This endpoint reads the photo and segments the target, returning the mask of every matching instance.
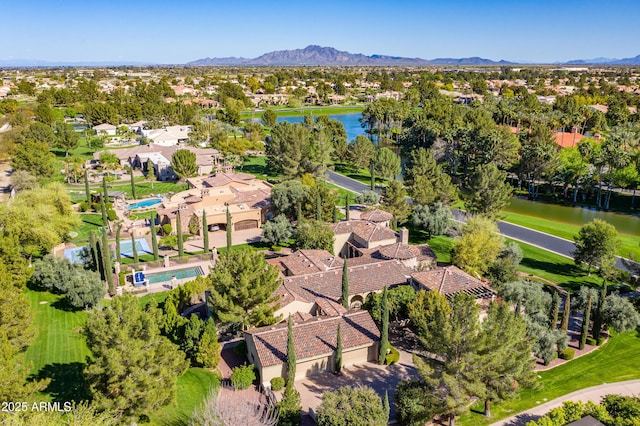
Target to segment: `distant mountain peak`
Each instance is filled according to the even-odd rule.
[[[312,44],[300,49],[272,51],[253,59],[235,58],[205,58],[187,63],[186,66],[218,66],[222,65],[241,66],[353,66],[417,66],[440,65],[485,65],[510,64],[510,62],[503,61],[497,62],[479,57],[465,58],[442,58],[431,60],[374,54],[369,56],[362,54],[353,54],[346,51],[341,51],[333,47],[326,47]]]

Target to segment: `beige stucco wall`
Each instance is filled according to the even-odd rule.
[[[281,315],[285,320],[290,314],[292,315],[298,312],[311,313],[314,305],[314,303],[312,302],[295,301],[287,305],[282,307],[275,312],[275,316]]]
[[[335,235],[334,246],[334,255],[341,255],[344,257],[346,254],[346,250],[342,250],[345,248],[345,245],[351,235],[352,234],[349,233],[345,234],[339,234]]]

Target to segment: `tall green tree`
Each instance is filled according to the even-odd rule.
[[[349,309],[349,291],[348,268],[348,262],[346,257],[343,262],[342,279],[342,305],[347,309]]]
[[[83,331],[89,348],[93,356],[85,368],[85,375],[93,397],[93,403],[99,409],[111,409],[116,415],[136,421],[141,415],[149,413],[174,401],[176,394],[176,383],[179,376],[186,371],[188,364],[182,352],[165,337],[161,336],[157,323],[159,313],[152,308],[144,311],[137,299],[130,294],[113,298],[111,303],[102,310],[95,310],[90,313]]]
[[[454,245],[452,249],[452,263],[470,274],[478,276],[484,274],[488,269],[489,265],[495,262],[501,250],[503,243],[503,238],[499,235],[497,225],[488,219],[481,217],[469,218],[462,230],[462,235],[454,241]]]
[[[499,214],[501,210],[509,204],[513,189],[506,181],[506,172],[499,170],[495,164],[492,163],[479,166],[472,179],[469,189],[470,197],[466,204],[470,212],[494,218]]]
[[[207,221],[206,212],[203,208],[202,217],[202,226],[203,238],[204,254],[208,254],[209,252],[209,231]]]
[[[273,294],[280,283],[277,269],[267,264],[263,256],[259,253],[244,249],[229,252],[219,259],[209,277],[212,287],[207,303],[218,320],[225,323],[238,323],[245,329],[252,326],[270,325],[278,321],[274,316],[277,306],[273,303],[278,300]]]
[[[601,334],[604,317],[604,307],[605,301],[607,294],[607,288],[608,286],[606,278],[603,282],[602,288],[598,297],[596,310],[594,314],[594,318],[592,331],[592,335],[596,342],[600,342],[601,338]]]
[[[568,331],[568,327],[571,309],[571,300],[570,295],[568,292],[565,298],[563,314],[563,315],[560,329],[564,332]]]
[[[560,294],[558,290],[553,291],[551,309],[549,317],[551,318],[549,322],[551,331],[557,329],[558,316],[560,305]]]
[[[184,244],[182,230],[182,223],[180,210],[178,209],[176,212],[176,229],[178,249],[178,257],[181,258],[184,256]]]
[[[114,295],[115,293],[115,287],[113,278],[112,263],[112,259],[111,252],[109,246],[107,233],[106,228],[102,228],[102,242],[101,247],[102,261],[104,272],[105,277],[108,285],[109,294]]]
[[[435,159],[431,150],[421,149],[412,151],[404,179],[404,183],[409,189],[414,201],[418,204],[426,204],[430,205],[436,202],[441,202],[447,204],[456,198],[456,187],[451,183],[451,179],[441,165],[437,164]]]
[[[377,150],[373,161],[375,170],[384,178],[393,179],[400,173],[401,168],[400,157],[388,148],[383,147]]]
[[[350,195],[348,192],[345,196],[345,220],[348,221],[350,220]]]
[[[414,354],[414,362],[422,379],[433,388],[438,390],[440,397],[438,412],[449,419],[449,425],[453,426],[455,417],[468,407],[473,397],[483,395],[484,387],[478,371],[481,366],[478,359],[478,353],[482,343],[482,336],[480,330],[478,307],[472,297],[463,293],[455,295],[450,302],[440,292],[417,292],[415,301],[409,305],[409,315],[420,339],[421,346],[430,357],[422,358]]]
[[[288,242],[292,235],[292,226],[286,216],[281,214],[264,224],[262,230],[262,241],[276,245]]]
[[[136,189],[134,175],[134,168],[132,167],[129,168],[130,178],[130,182],[132,197],[134,200],[137,199],[136,193]]]
[[[56,136],[55,143],[56,147],[62,149],[65,153],[65,157],[69,156],[68,155],[69,151],[73,150],[78,147],[79,141],[79,134],[75,130],[72,125],[64,123],[56,125]]]
[[[375,147],[371,140],[365,136],[359,134],[349,146],[349,154],[350,162],[356,170],[360,170],[369,166],[375,153]]]
[[[414,206],[411,219],[414,227],[426,231],[428,237],[430,238],[437,235],[442,235],[449,226],[449,222],[452,218],[452,213],[449,207],[439,202],[437,202],[430,206],[426,205],[418,204]]]
[[[122,262],[120,244],[122,225],[122,221],[118,221],[116,225],[115,241],[116,257],[116,261],[120,264],[122,264]]]
[[[598,266],[601,272],[605,272],[611,269],[615,263],[615,257],[620,244],[617,232],[614,226],[600,219],[595,219],[590,222],[582,226],[578,234],[574,237],[576,249],[573,253],[575,263],[579,265],[586,264],[588,268],[588,275],[590,276],[592,266]]]
[[[291,315],[289,315],[288,320],[287,348],[286,377],[286,388],[293,388],[296,377],[296,368],[297,362],[295,350],[295,346],[293,332],[293,320]]]
[[[531,356],[532,350],[532,344],[527,332],[526,320],[521,316],[513,315],[507,303],[495,302],[489,307],[486,320],[482,324],[483,339],[480,352],[480,381],[484,384],[485,416],[490,417],[490,402],[498,402],[516,397],[519,389],[535,386],[535,379],[534,360]]]
[[[217,330],[213,319],[210,318],[205,322],[203,330],[196,349],[195,358],[198,363],[206,368],[216,368],[218,365],[221,358],[221,350],[217,336]]]
[[[196,163],[196,154],[191,151],[187,149],[179,149],[172,155],[171,160],[171,166],[175,174],[181,179],[192,177],[196,175],[198,169]]]
[[[84,175],[84,179],[85,197],[86,203],[89,204],[91,203],[91,193],[89,185],[87,170],[85,168]]]
[[[337,333],[337,338],[335,358],[335,366],[334,368],[336,373],[340,373],[342,369],[343,357],[343,348],[342,339],[341,326],[338,322]]]
[[[29,172],[38,178],[41,182],[46,181],[53,177],[56,172],[56,161],[55,157],[49,150],[49,144],[27,140],[22,143],[17,145],[14,150],[11,159],[11,165],[14,170],[24,170]]]
[[[266,127],[271,128],[276,125],[277,119],[277,115],[273,110],[269,109],[266,109],[261,118],[262,125]]]
[[[159,258],[159,253],[158,246],[157,231],[155,223],[157,213],[154,212],[151,218],[150,219],[150,227],[152,244],[153,256],[156,262]]]
[[[139,263],[138,255],[135,237],[133,233],[131,233],[131,237],[132,253],[134,265],[138,265]]]
[[[406,199],[407,193],[403,186],[400,182],[393,180],[388,185],[382,192],[382,204],[386,210],[394,216],[395,222],[397,224],[403,223],[407,219],[409,212],[409,207]]]
[[[334,246],[334,234],[330,227],[326,223],[313,220],[304,220],[297,225],[295,237],[296,245],[298,249],[320,250],[326,250],[333,254]]]
[[[382,313],[380,346],[379,347],[379,359],[378,361],[381,365],[385,363],[388,350],[390,345],[388,336],[389,330],[389,310],[388,291],[386,285],[383,290],[382,297],[381,307]]]
[[[585,307],[583,313],[583,318],[579,343],[579,348],[580,350],[584,349],[588,335],[589,326],[591,317],[591,313],[592,301],[593,297],[591,292],[589,292]]]
[[[227,205],[226,212],[226,250],[228,255],[231,251],[232,247],[232,224],[230,211],[228,206]]]

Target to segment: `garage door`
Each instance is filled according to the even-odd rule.
[[[256,220],[242,220],[244,221],[237,222],[234,226],[234,230],[238,231],[258,228],[258,221]]]

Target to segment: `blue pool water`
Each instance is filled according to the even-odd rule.
[[[89,251],[89,247],[85,246],[86,247],[81,247],[66,249],[64,251],[64,255],[71,263],[76,264],[84,264],[89,260],[91,256]]]
[[[158,198],[153,198],[155,199],[151,199],[145,200],[131,204],[127,205],[126,209],[129,210],[133,210],[141,208],[149,207],[162,203],[162,200]]]
[[[145,274],[146,280],[147,278],[150,284],[166,282],[170,282],[173,276],[175,275],[176,279],[193,278],[199,276],[204,275],[204,271],[201,267],[197,266],[198,267],[193,267],[182,269],[163,272],[150,274]]]
[[[153,253],[148,244],[146,240],[141,238],[142,239],[136,239],[135,243],[138,256],[147,253]],[[120,243],[120,251],[122,256],[133,257],[133,248],[131,240],[127,240]]]
[[[342,122],[345,128],[347,139],[350,143],[359,135],[365,135],[365,129],[361,125],[359,120],[363,115],[360,113],[348,113],[346,114],[330,114],[329,117]],[[283,116],[277,118],[277,124],[284,121],[292,123],[298,123],[303,122],[304,116],[300,115],[301,116]],[[258,122],[261,120],[255,119],[252,121]],[[313,115],[314,119],[320,114]]]

